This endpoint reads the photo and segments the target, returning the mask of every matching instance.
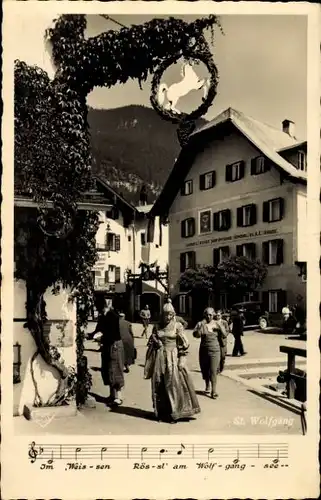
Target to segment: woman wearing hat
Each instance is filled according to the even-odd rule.
[[[152,334],[148,342],[148,345],[144,375],[146,379],[150,378],[152,386],[152,398],[155,416],[160,421],[175,423],[180,419],[185,418],[189,418],[200,412],[200,408],[193,384],[186,366],[186,360],[189,344],[187,339],[184,333],[182,324],[176,321],[175,311],[171,303],[164,304],[161,322],[154,326]]]

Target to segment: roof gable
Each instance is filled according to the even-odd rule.
[[[228,108],[208,123],[193,132],[190,136],[188,144],[182,149],[178,158],[159,197],[156,201],[150,215],[166,214],[173,202],[179,190],[181,184],[188,174],[199,151],[200,138],[207,135],[206,142],[210,142],[215,136],[217,128],[225,123],[230,123],[245,137],[281,171],[291,180],[306,183],[307,179],[307,174],[297,169],[279,154],[278,150],[285,148],[291,148],[301,143],[284,132],[245,115],[242,113],[231,108]]]

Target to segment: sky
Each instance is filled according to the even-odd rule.
[[[296,136],[300,139],[306,139],[307,113],[307,26],[306,17],[297,15],[222,15],[220,19],[224,31],[224,35],[216,28],[215,43],[211,49],[219,74],[219,82],[215,99],[205,118],[210,119],[230,106],[268,124],[280,128],[283,119],[290,119],[296,123]],[[30,19],[20,14],[14,28],[21,43],[15,43],[15,58],[44,67],[52,77],[53,71],[43,39],[44,30],[51,25],[53,18],[51,11],[50,15]],[[91,107],[108,109],[133,104],[150,105],[150,78],[141,91],[137,81],[130,81],[124,85],[118,85],[110,89],[96,87],[86,100]],[[119,30],[118,26],[100,16],[87,16],[87,36],[95,36],[108,29]],[[152,16],[122,16],[118,15],[113,18],[127,26],[151,20]],[[195,16],[185,16],[183,20],[190,21],[194,20]]]

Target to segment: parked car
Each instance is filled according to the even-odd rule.
[[[269,327],[273,327],[282,328],[283,320],[282,313],[270,313],[266,311],[262,302],[256,301],[254,302],[242,302],[234,304],[231,309],[238,309],[242,311],[244,319],[244,326],[248,327],[253,326],[259,326],[262,331]]]

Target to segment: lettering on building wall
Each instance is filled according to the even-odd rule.
[[[257,231],[245,233],[241,233],[233,236],[229,236],[217,238],[214,238],[203,240],[192,242],[187,244],[186,247],[191,247],[208,245],[216,243],[227,242],[248,238],[252,238],[260,236],[272,235],[277,234],[278,230],[276,229],[269,229],[271,230]]]

